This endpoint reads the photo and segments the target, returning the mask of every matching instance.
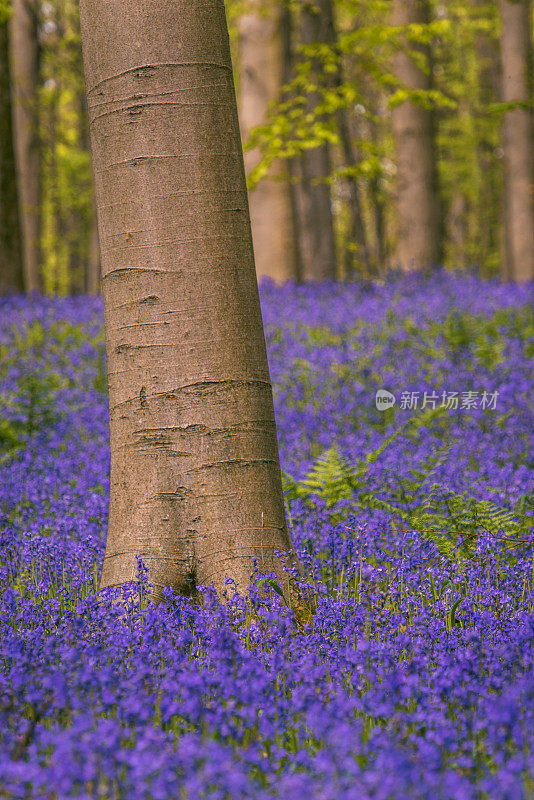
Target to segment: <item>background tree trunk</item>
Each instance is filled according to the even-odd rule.
[[[386,273],[389,259],[389,238],[387,234],[387,216],[386,212],[387,196],[384,184],[384,178],[381,172],[375,171],[367,181],[367,200],[370,217],[370,242],[371,259],[374,265],[375,274],[379,276]],[[381,142],[384,135],[384,130],[389,124],[389,110],[387,106],[387,98],[375,91],[370,93],[368,100],[371,118],[367,120],[356,115],[352,125],[356,124],[357,136],[371,143],[374,152],[380,152]]]
[[[493,32],[478,31],[475,37],[475,54],[479,77],[478,93],[477,146],[478,167],[481,180],[479,185],[478,220],[479,236],[479,262],[482,268],[482,274],[490,274],[487,269],[488,263],[498,265],[502,278],[506,264],[502,219],[502,210],[501,169],[495,154],[496,148],[494,142],[489,140],[488,133],[481,135],[488,121],[487,108],[501,98],[501,69],[498,36]],[[474,5],[479,9],[479,18],[487,23],[488,17],[497,21],[500,10],[487,0],[475,0]]]
[[[38,105],[39,67],[38,8],[36,0],[13,0],[10,24],[12,93],[15,152],[18,182],[24,277],[27,291],[40,290],[42,286],[40,271],[40,159]]]
[[[357,178],[350,174],[346,179],[350,208],[350,222],[349,245],[357,247],[355,254],[351,250],[346,258],[349,278],[354,272],[355,262],[363,267],[367,277],[372,274],[375,278],[378,274],[377,265],[372,261],[367,240],[363,219],[361,198]],[[341,142],[341,151],[345,167],[355,167],[357,162],[352,141],[346,109],[341,109],[338,113],[338,130]]]
[[[404,271],[436,264],[439,258],[439,218],[437,202],[432,116],[430,111],[407,100],[392,109],[392,120],[396,151],[397,185],[398,239],[395,260]],[[410,90],[426,90],[430,88],[430,77],[422,72],[405,50],[400,50],[394,57],[394,69],[397,79]],[[430,21],[427,0],[393,0],[393,10],[392,25],[399,26]]]
[[[276,4],[265,13],[265,4],[260,0],[252,0],[247,6],[247,13],[241,16],[239,22],[239,59],[240,69],[239,92],[239,119],[243,143],[248,139],[251,129],[265,123],[268,105],[279,99],[284,70],[281,9]],[[257,275],[270,277],[279,282],[298,277],[293,241],[295,236],[292,224],[291,203],[288,182],[284,177],[286,165],[277,161],[269,175],[264,177],[249,194],[251,222]],[[253,169],[261,158],[257,151],[247,151],[245,155],[245,168],[247,172]]]
[[[503,133],[503,143],[506,173],[505,180],[504,216],[506,249],[508,265],[507,273],[518,282],[534,279],[534,213],[533,182],[534,178],[532,121],[531,110],[524,108],[515,108],[505,113]],[[527,101],[531,99],[528,76],[532,64],[530,48],[530,1],[511,2],[500,0],[502,27],[501,52],[502,60],[502,98],[504,102]]]
[[[376,267],[371,260],[363,221],[361,197],[357,178],[353,175],[348,175],[345,179],[349,201],[349,213],[350,225],[348,243],[345,255],[346,271],[348,276],[353,275],[356,265],[363,269],[367,275],[371,274],[377,276]],[[339,49],[334,7],[332,0],[323,0],[321,7],[321,12],[324,18],[323,29],[323,38],[332,48],[338,59],[336,71],[333,75],[332,86],[339,91],[344,82],[342,55]],[[340,141],[340,154],[345,167],[353,168],[358,164],[352,140],[348,110],[343,107],[338,110],[336,114],[337,127]]]
[[[8,19],[0,17],[0,293],[11,291],[21,292],[24,288],[21,248],[21,239],[14,150],[13,143],[9,51]]]
[[[243,161],[223,0],[117,0],[112,5],[98,0],[80,0],[82,34],[101,247],[110,401],[111,465],[110,518],[101,587],[120,584],[134,577],[138,553],[149,567],[157,600],[167,584],[182,592],[192,592],[196,583],[213,584],[220,591],[229,577],[243,590],[248,584],[255,557],[260,569],[283,572],[274,552],[291,550],[284,510],[272,398],[255,273]]]
[[[299,211],[298,160],[293,156],[285,159],[288,176],[288,188],[293,236],[292,246],[297,282],[301,283],[303,274],[301,245],[302,237]],[[289,84],[293,75],[293,45],[294,29],[292,12],[289,6],[285,5],[282,9],[281,16],[281,31],[283,68],[282,75],[282,84]]]
[[[327,142],[316,148],[303,150],[300,160],[300,181],[299,190],[301,229],[302,276],[304,280],[313,280],[336,279],[336,247],[330,187],[325,181],[331,175],[332,169],[330,148]],[[305,45],[324,42],[331,42],[329,25],[328,0],[316,0],[304,4],[301,11],[300,25],[301,43]],[[318,97],[312,92],[308,97],[312,109],[318,102]],[[315,65],[315,73],[321,72],[321,63]]]

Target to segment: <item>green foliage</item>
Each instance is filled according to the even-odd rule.
[[[452,561],[475,557],[478,539],[483,532],[501,535],[512,560],[523,542],[527,542],[532,529],[534,514],[534,495],[524,495],[513,510],[502,508],[487,500],[480,500],[466,492],[459,494],[435,482],[429,489],[425,487],[442,462],[447,458],[452,444],[445,445],[429,456],[416,467],[410,470],[412,478],[396,479],[396,486],[389,489],[387,498],[367,489],[366,482],[369,468],[412,421],[395,431],[353,466],[341,456],[335,446],[328,449],[317,459],[305,477],[297,481],[286,473],[283,474],[284,490],[288,500],[299,498],[312,505],[315,497],[320,498],[332,512],[331,516],[333,523],[343,519],[348,512],[335,509],[341,500],[351,500],[355,507],[381,509],[397,520],[402,529],[418,531],[423,538],[434,543],[441,556]],[[415,418],[420,429],[429,423],[431,417],[422,414]],[[417,436],[417,428],[410,433]]]
[[[458,494],[438,484],[434,484],[419,506],[406,516],[407,521],[413,529],[417,530],[426,538],[434,542],[442,555],[450,559],[461,557],[473,558],[475,554],[478,538],[483,531],[502,535],[508,545],[514,547],[527,538],[528,526],[517,520],[513,511],[501,508],[486,500],[479,500],[466,492]]]
[[[10,0],[0,0],[0,25],[8,22],[10,18],[12,13],[12,9]]]
[[[445,254],[448,262],[460,266],[478,263],[487,275],[496,272],[500,262],[498,233],[500,225],[500,199],[502,188],[501,120],[493,107],[499,99],[499,17],[497,3],[463,3],[459,0],[451,0],[447,5],[447,15],[453,26],[454,35],[442,37],[436,42],[433,53],[435,58],[434,77],[435,87],[455,98],[458,110],[441,113],[437,130],[439,186],[445,226]]]
[[[288,498],[302,498],[308,500],[315,494],[325,500],[327,507],[334,507],[341,499],[350,499],[358,494],[365,485],[365,479],[370,467],[393,441],[402,433],[404,425],[383,441],[380,446],[368,453],[352,467],[339,453],[336,446],[332,446],[317,458],[311,469],[301,481],[297,482],[284,472],[284,488]]]
[[[59,374],[55,372],[47,373],[31,373],[22,375],[19,381],[22,408],[26,411],[26,418],[22,426],[27,437],[32,437],[38,430],[45,430],[53,426],[62,414],[58,409],[56,401],[59,391],[66,386]]]
[[[73,385],[65,377],[62,368],[69,364],[69,350],[88,340],[87,334],[82,327],[65,321],[55,321],[46,326],[35,319],[31,324],[26,323],[21,327],[13,326],[10,339],[0,347],[0,382],[14,372],[16,376],[16,389],[0,391],[0,463],[10,458],[16,451],[25,446],[37,433],[49,430],[60,420],[64,413],[60,401],[61,392]],[[98,360],[94,383],[97,390],[103,390],[107,387],[103,335],[100,331],[91,341],[97,348]],[[51,370],[49,363],[52,358],[56,367]]]
[[[330,181],[336,202],[339,236],[349,237],[344,183],[348,178],[358,180],[366,237],[373,249],[392,247],[395,234],[394,189],[395,161],[390,112],[395,106],[408,101],[432,111],[436,138],[437,171],[444,243],[444,263],[450,267],[479,265],[486,276],[499,270],[502,178],[501,122],[503,113],[515,106],[530,107],[531,103],[507,104],[500,103],[498,70],[500,26],[497,3],[430,2],[431,16],[427,24],[391,25],[391,3],[380,0],[337,0],[334,7],[337,24],[337,41],[302,45],[298,35],[302,2],[289,2],[293,24],[293,76],[270,109],[265,123],[252,130],[245,146],[262,154],[246,177],[251,190],[270,173],[272,164],[279,159],[298,158],[303,151],[327,144],[336,152]],[[392,71],[393,55],[403,49],[423,72],[432,76],[428,90],[414,90],[400,83]],[[340,140],[340,113],[349,116],[355,161],[347,163]]]
[[[0,465],[5,461],[20,448],[23,446],[23,442],[20,436],[20,433],[17,426],[8,420],[2,418],[0,421]]]
[[[59,3],[45,3],[41,9],[42,38],[41,47],[41,85],[39,95],[39,134],[42,146],[42,220],[41,243],[43,266],[44,290],[49,293],[67,294],[84,290],[85,269],[89,258],[90,236],[93,214],[93,193],[88,124],[85,102],[78,3],[72,0]]]
[[[429,333],[434,341],[442,341],[453,357],[459,359],[464,357],[470,352],[481,367],[491,370],[504,361],[506,335],[511,334],[522,342],[527,353],[531,352],[534,334],[534,311],[531,305],[526,305],[519,312],[508,309],[499,309],[490,317],[453,310],[449,311],[443,322],[429,324]]]
[[[497,3],[430,0],[431,15],[427,24],[391,25],[391,0],[335,0],[336,41],[303,44],[299,32],[303,0],[268,0],[260,5],[246,0],[226,0],[236,87],[239,91],[240,77],[239,22],[244,14],[274,15],[283,8],[290,16],[292,75],[268,113],[265,123],[252,130],[244,147],[257,150],[259,156],[246,179],[251,189],[270,176],[275,161],[300,158],[302,152],[327,144],[331,150],[332,173],[324,178],[331,188],[337,238],[344,256],[340,271],[345,275],[352,267],[367,269],[359,259],[360,243],[352,241],[350,183],[357,181],[365,239],[373,267],[383,269],[395,246],[396,221],[394,185],[396,169],[390,110],[400,103],[411,102],[431,110],[436,137],[436,162],[444,244],[444,263],[450,267],[478,265],[486,276],[497,273],[500,264],[503,173],[501,126],[503,113],[515,107],[531,108],[532,102],[501,103],[499,95],[499,17]],[[45,292],[64,294],[84,290],[84,271],[89,258],[94,209],[80,39],[78,3],[73,0],[55,0],[39,5],[40,48],[39,135],[41,146],[42,221],[41,242]],[[398,50],[404,50],[421,70],[432,76],[428,90],[415,90],[401,84],[394,74],[391,61]],[[353,156],[347,156],[339,126],[344,118],[348,123]],[[8,0],[0,0],[0,19],[7,19],[12,7]]]
[[[452,310],[448,314],[444,322],[433,326],[433,334],[443,339],[448,349],[455,358],[463,357],[467,350],[471,350],[477,359],[481,366],[491,369],[501,362],[504,346],[503,338],[499,335],[498,325],[495,319],[482,316],[477,316]]]

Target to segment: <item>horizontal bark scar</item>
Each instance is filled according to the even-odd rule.
[[[88,94],[94,92],[97,88],[110,81],[116,80],[129,74],[133,74],[133,77],[140,79],[151,77],[155,74],[156,70],[168,67],[213,67],[226,70],[231,73],[232,69],[228,64],[208,61],[197,61],[179,62],[174,61],[170,62],[160,62],[132,67],[122,71],[105,77],[86,89]]]
[[[186,493],[185,491],[166,492],[162,491],[154,495],[153,500],[160,500],[170,502],[177,502],[181,500],[185,499]]]
[[[146,432],[136,434],[137,439],[132,445],[137,448],[152,447],[166,449],[169,455],[178,456],[191,456],[192,452],[172,449],[174,443],[172,438],[164,433],[156,431],[152,433]]]
[[[162,499],[172,502],[177,501],[184,500],[189,497],[193,494],[192,490],[183,486],[179,486],[174,490],[162,491],[158,492],[150,498],[151,500]]]
[[[263,458],[253,459],[241,459],[237,458],[235,459],[231,459],[202,464],[197,467],[187,472],[194,472],[198,470],[202,470],[211,469],[219,467],[232,466],[247,467],[259,464],[275,464],[278,462],[274,459]]]
[[[178,393],[183,392],[194,395],[201,396],[210,393],[217,392],[225,388],[235,388],[241,386],[253,386],[260,384],[270,388],[271,384],[268,380],[260,379],[226,379],[221,380],[204,380],[178,387],[169,392],[165,393],[166,396],[172,396]]]
[[[125,278],[130,277],[133,273],[146,274],[146,273],[159,275],[168,274],[168,271],[159,269],[131,267],[119,267],[121,268],[116,268],[109,271],[103,275],[103,281],[107,278],[114,277]]]

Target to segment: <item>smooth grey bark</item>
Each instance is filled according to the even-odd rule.
[[[117,0],[112,4],[94,0],[80,0],[81,24],[100,237],[110,403],[111,487],[109,522],[101,588],[121,584],[135,576],[137,553],[149,567],[157,601],[166,585],[189,595],[197,584],[213,584],[220,593],[230,577],[245,590],[256,558],[260,571],[273,570],[283,579],[282,563],[274,553],[291,549],[284,510],[273,405],[254,264],[247,196],[226,21],[223,0]]]
[[[392,110],[392,122],[396,153],[398,234],[395,261],[403,270],[411,270],[438,264],[440,252],[440,230],[436,183],[432,115],[430,111],[406,99]],[[394,72],[400,83],[413,90],[428,90],[431,84],[430,77],[418,67],[403,48],[394,57]],[[428,0],[392,0],[392,24],[396,26],[429,22],[429,12]]]
[[[100,294],[100,280],[101,276],[100,257],[100,249],[96,202],[94,195],[94,174],[93,177],[93,190],[91,200],[91,216],[86,247],[86,256],[84,274],[84,291],[89,294]],[[91,152],[89,125],[85,92],[80,95],[80,140],[83,150],[89,153]]]
[[[88,256],[85,274],[85,291],[89,294],[100,294],[100,251],[97,220],[96,213],[96,208],[94,208],[91,221],[90,236],[88,245]]]
[[[507,274],[515,280],[521,282],[534,279],[534,195],[533,191],[534,175],[532,109],[518,107],[506,112],[503,129],[503,144],[505,164],[505,186],[504,209],[505,245],[507,265]],[[529,85],[529,68],[532,64],[530,33],[530,2],[526,0],[512,2],[500,0],[500,7],[502,27],[501,47],[502,69],[502,98],[503,102],[529,101],[532,97]]]
[[[252,129],[265,123],[269,105],[279,99],[284,72],[282,30],[282,9],[276,5],[266,11],[262,0],[252,0],[247,5],[246,13],[242,14],[239,21],[239,118],[242,137],[246,143]],[[292,221],[290,191],[284,162],[278,161],[249,194],[250,213],[257,275],[270,277],[279,282],[297,278],[297,269],[293,244],[294,236]],[[262,155],[253,149],[245,152],[245,168],[247,173],[255,167]]]
[[[7,19],[0,19],[0,293],[13,292],[22,292],[24,288],[21,247],[21,236],[13,139],[9,52],[9,32]]]
[[[38,101],[40,51],[38,37],[38,6],[36,0],[12,0],[12,12],[10,22],[10,54],[14,134],[19,202],[19,211],[22,233],[22,246],[24,278],[27,291],[43,289],[40,271],[40,231],[41,217],[40,212],[41,194]]]

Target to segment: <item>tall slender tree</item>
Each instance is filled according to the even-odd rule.
[[[501,269],[501,276],[506,259],[504,255],[504,239],[501,221],[501,169],[496,155],[499,134],[495,116],[484,113],[488,107],[499,99],[501,74],[497,30],[499,11],[493,2],[486,0],[475,0],[475,10],[486,27],[489,21],[494,23],[495,29],[491,27],[489,31],[477,31],[475,38],[475,49],[479,80],[478,93],[478,116],[476,129],[478,172],[481,177],[478,188],[479,264]]]
[[[242,137],[245,143],[252,128],[265,123],[268,106],[279,99],[284,72],[282,30],[282,7],[276,2],[266,8],[263,0],[251,0],[246,11],[239,19],[239,118]],[[268,276],[279,282],[297,277],[297,272],[292,221],[290,192],[284,164],[277,161],[268,175],[263,178],[249,194],[250,210],[257,276]],[[245,153],[245,167],[247,172],[255,167],[261,157],[258,151],[251,150]]]
[[[507,268],[507,274],[516,281],[534,280],[534,196],[533,192],[534,170],[532,127],[532,108],[517,106],[507,111],[505,115],[503,137],[506,175],[505,180],[504,215]],[[529,85],[529,72],[532,65],[530,11],[530,0],[500,0],[502,28],[501,48],[502,64],[502,100],[507,103],[528,103],[532,97]]]
[[[42,286],[40,271],[40,155],[38,106],[39,72],[38,7],[37,0],[13,0],[10,27],[11,72],[15,150],[22,235],[24,279],[27,290],[39,290]]]
[[[4,5],[0,5],[0,292],[16,291],[20,293],[24,288],[24,284],[22,264],[21,243],[15,160],[13,141],[9,51],[9,11]]]
[[[286,166],[288,177],[288,186],[292,227],[293,231],[293,250],[297,282],[301,282],[303,274],[302,263],[302,223],[299,213],[298,159],[296,156],[290,156],[286,159]],[[282,55],[283,62],[282,81],[284,85],[289,84],[293,77],[294,59],[294,24],[292,8],[286,3],[282,8],[280,21],[281,25]]]
[[[397,248],[395,260],[405,270],[415,269],[437,263],[440,253],[439,217],[437,200],[433,128],[431,112],[411,99],[406,99],[392,109],[392,121],[396,152],[398,233]],[[396,54],[394,60],[394,71],[399,83],[410,90],[428,90],[431,85],[430,75],[421,69],[410,56],[408,47],[402,47]],[[395,26],[419,25],[428,23],[430,14],[428,0],[392,0],[392,21]],[[429,59],[428,46],[410,44],[417,50]]]
[[[368,272],[375,273],[375,266],[371,261],[362,214],[362,204],[358,182],[354,174],[348,173],[345,181],[349,204],[348,212],[349,222],[348,240],[345,249],[345,259],[346,273],[350,275],[354,270],[355,263],[354,250],[356,250],[356,262]],[[343,67],[342,54],[340,50],[333,0],[322,0],[321,6],[316,9],[323,16],[322,32],[322,39],[330,48],[335,58],[334,69],[329,82],[333,90],[340,91],[345,79]],[[340,144],[340,156],[345,167],[350,169],[356,166],[357,160],[353,144],[349,116],[345,107],[341,106],[336,113],[336,121]]]
[[[111,485],[109,524],[101,587],[121,584],[135,576],[136,553],[148,564],[158,600],[165,585],[190,594],[198,582],[224,589],[226,579],[234,579],[241,589],[247,586],[255,558],[261,570],[283,571],[275,552],[291,550],[284,510],[274,416],[254,264],[248,205],[226,21],[223,0],[117,0],[113,3],[80,0],[82,36],[100,235],[110,403]]]
[[[314,148],[303,150],[300,160],[301,176],[299,193],[300,197],[302,271],[304,280],[334,279],[336,275],[336,246],[330,187],[327,182],[332,172],[332,161],[329,143],[326,142]],[[305,0],[302,7],[300,21],[301,44],[306,45],[331,43],[330,5],[328,0]],[[309,94],[309,104],[312,111],[320,99],[315,91]],[[312,74],[316,81],[321,71],[320,60],[314,60]]]

